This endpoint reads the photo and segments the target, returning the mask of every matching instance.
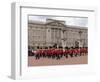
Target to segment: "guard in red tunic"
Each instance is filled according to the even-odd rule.
[[[73,49],[72,51],[73,47],[72,46],[69,50],[69,53],[70,57],[73,57]]]
[[[65,49],[63,53],[66,58],[68,58],[68,47],[65,47]]]
[[[88,47],[86,47],[86,54],[88,54]]]
[[[36,54],[35,56],[37,60],[38,59],[40,58],[39,54],[40,56],[39,47],[37,47]]]
[[[50,50],[47,46],[46,51],[46,55],[49,59],[50,57]]]
[[[76,48],[72,47],[72,52],[73,58],[75,55],[75,49]]]
[[[77,51],[78,51],[78,55],[81,56],[80,50],[80,46]]]
[[[80,47],[80,56],[82,56],[83,50],[82,52],[82,47]]]
[[[88,53],[88,48],[86,47],[85,46],[84,51],[85,55],[89,54]]]
[[[83,55],[85,55],[85,46],[83,49]]]
[[[55,48],[53,46],[51,50],[52,59],[56,58],[55,57]]]
[[[60,57],[62,58],[64,55],[64,51],[62,46],[61,49],[61,53]]]
[[[59,60],[60,58],[60,49],[58,48],[55,49],[56,59]]]
[[[49,59],[50,57],[50,48],[47,49],[47,55]]]
[[[48,57],[47,52],[48,51],[46,46],[44,50],[43,48],[43,58],[44,58]]]
[[[74,50],[75,52],[75,57],[77,57],[79,55],[77,46]]]
[[[82,56],[84,56],[85,55],[84,48],[85,50],[84,46],[81,50]]]
[[[57,47],[54,47],[53,52],[53,58],[55,59],[56,58],[57,60]]]
[[[50,45],[48,52],[50,58],[52,58],[53,53],[52,52],[52,47]]]

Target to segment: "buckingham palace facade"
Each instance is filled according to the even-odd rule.
[[[45,23],[41,22],[38,21],[38,22],[30,20],[28,22],[28,46],[30,46],[36,48],[38,46],[43,47],[41,48],[45,47],[54,46],[52,45],[57,44],[57,46],[68,47],[73,47],[71,46],[76,47],[87,47],[88,45],[88,31],[87,27],[74,26],[68,25],[65,24],[65,21],[59,20],[50,19],[46,19],[46,22]]]

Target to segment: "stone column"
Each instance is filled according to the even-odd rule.
[[[50,46],[51,42],[51,30],[52,29],[48,28],[46,30],[46,45],[49,46]]]
[[[65,31],[61,30],[61,39],[62,47],[64,48],[65,47],[64,36],[64,32]]]

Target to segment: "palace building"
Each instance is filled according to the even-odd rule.
[[[67,25],[66,26],[65,21],[50,19],[46,19],[46,22],[42,22],[29,20],[28,23],[28,46],[35,48],[38,46],[43,47],[41,48],[52,46],[56,44],[58,45],[56,46],[69,47],[87,47],[88,45],[88,28],[86,27],[75,26]]]

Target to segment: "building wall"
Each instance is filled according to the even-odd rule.
[[[88,37],[87,28],[75,27],[77,26],[73,27],[75,26],[65,26],[65,25],[60,23],[56,21],[57,22],[53,22],[49,24],[30,23],[29,21],[28,28],[28,45],[31,46],[35,47],[39,46],[43,48],[46,46],[47,47],[55,45],[53,44],[58,44],[56,45],[60,46],[67,47],[65,46],[72,47],[72,46],[75,47],[77,42],[78,44],[79,42],[79,47],[87,47],[88,45]]]

